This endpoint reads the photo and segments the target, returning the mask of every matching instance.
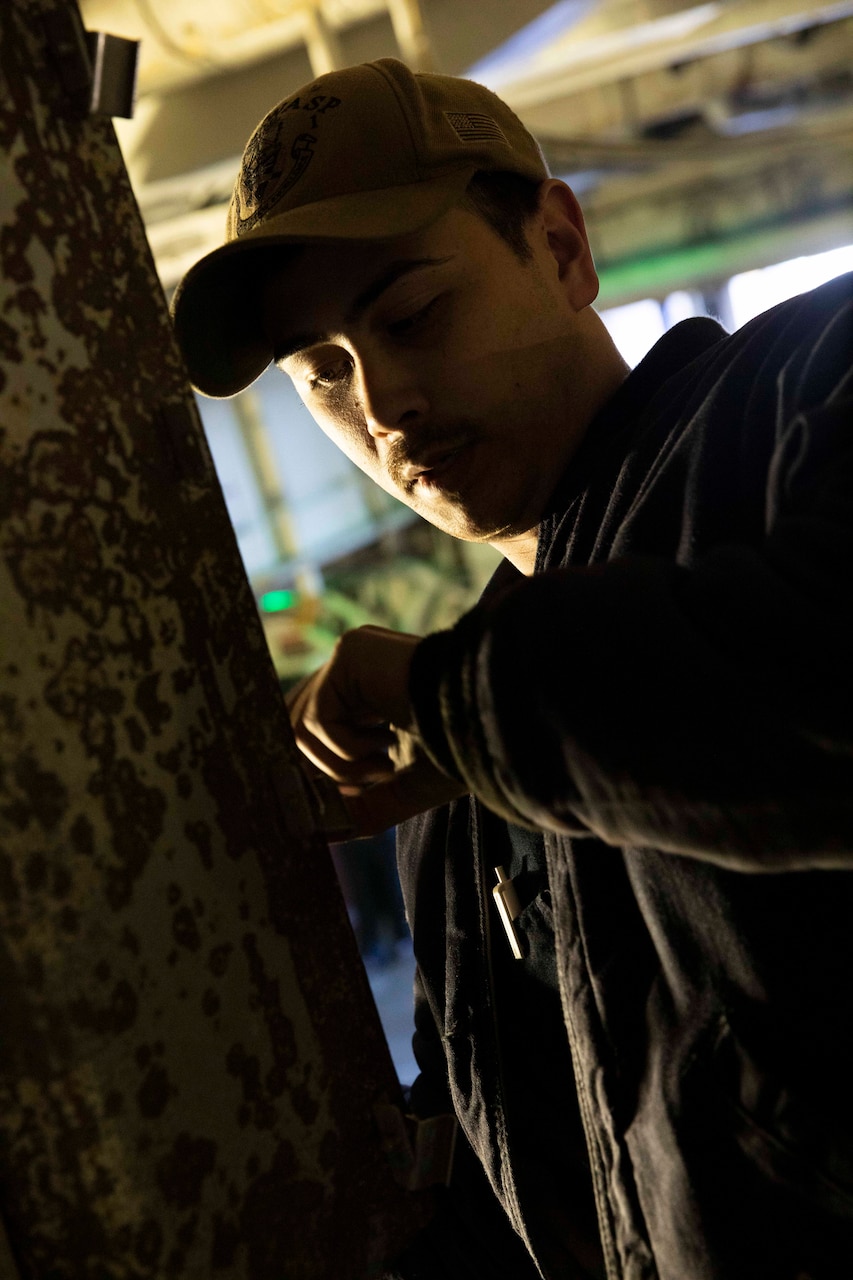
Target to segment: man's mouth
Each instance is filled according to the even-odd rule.
[[[451,445],[446,444],[412,456],[400,466],[398,473],[402,482],[402,486],[409,495],[419,490],[425,492],[431,489],[442,489],[450,478],[456,460],[470,442],[460,441]]]
[[[412,490],[417,487],[428,487],[439,481],[441,476],[449,467],[461,449],[460,446],[442,453],[428,464],[417,464],[409,468],[407,479],[407,487]]]

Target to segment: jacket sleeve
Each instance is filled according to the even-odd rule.
[[[764,499],[764,532],[749,543],[721,543],[689,563],[640,555],[548,572],[522,581],[468,613],[453,630],[426,638],[416,652],[410,687],[420,736],[435,762],[510,821],[559,832],[595,835],[609,843],[686,853],[737,869],[770,871],[853,866],[853,409],[849,372],[840,392],[816,409],[795,414],[779,427]]]

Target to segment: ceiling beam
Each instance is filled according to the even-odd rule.
[[[365,49],[358,32],[371,33],[377,23],[386,26],[392,37],[387,50],[416,68],[458,74],[549,7],[552,0],[476,0],[476,14],[461,0],[80,0],[85,26],[142,41],[138,87],[139,97],[170,92],[210,77],[253,66],[295,51],[305,53],[306,41],[311,43],[310,63],[316,69],[346,64],[348,46],[358,49],[356,62],[383,55]]]
[[[776,37],[763,42],[625,76],[615,66],[611,77],[583,89],[572,84],[571,90],[520,109],[523,120],[537,136],[614,139],[635,137],[649,125],[692,114],[709,118],[714,110],[719,114],[725,104],[754,97],[771,99],[774,91],[822,89],[843,100],[846,77],[848,94],[853,93],[853,17],[810,29],[808,40]]]
[[[755,44],[853,16],[853,0],[736,0],[723,4],[716,0],[644,21],[629,22],[603,35],[586,37],[584,23],[577,24],[567,36],[524,65],[523,73],[512,79],[511,68],[489,83],[521,114],[537,106],[617,82]]]

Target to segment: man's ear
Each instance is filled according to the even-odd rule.
[[[592,304],[599,292],[599,282],[587,236],[582,210],[572,190],[560,179],[549,179],[542,184],[539,207],[536,217],[537,231],[543,236],[549,252],[557,266],[559,278],[574,309],[579,311]]]

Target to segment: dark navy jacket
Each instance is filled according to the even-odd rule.
[[[400,1271],[413,1277],[607,1276],[614,1280],[816,1280],[853,1275],[853,357],[853,278],[847,276],[775,308],[729,337],[711,320],[686,321],[663,338],[593,423],[542,524],[536,575],[525,580],[505,565],[485,599],[452,630],[426,638],[416,653],[411,688],[423,745],[476,796],[406,823],[399,833],[399,863],[419,967],[416,1049],[422,1068],[412,1099],[422,1113],[454,1106],[464,1134],[457,1174],[439,1219]],[[501,1023],[502,980],[495,963],[497,922],[487,890],[502,818],[506,830],[531,829],[547,869],[546,888],[528,903],[541,957],[550,930],[562,1014],[543,997],[541,1018],[526,1018],[526,1048],[541,1067],[525,1085],[524,1056]],[[536,1112],[553,1119],[565,1151],[564,1167],[541,1176],[529,1123]],[[603,1262],[597,1261],[589,1191],[594,1193]]]

